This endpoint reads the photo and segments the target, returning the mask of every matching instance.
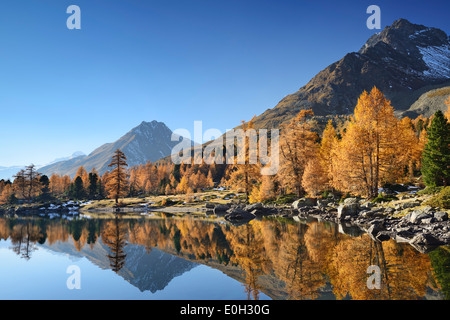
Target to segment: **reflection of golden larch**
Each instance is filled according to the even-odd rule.
[[[115,273],[119,271],[124,267],[126,255],[124,251],[124,247],[126,246],[126,242],[128,231],[127,225],[116,216],[116,218],[112,221],[108,221],[102,233],[102,241],[111,249],[111,253],[107,255],[110,261],[110,265]]]

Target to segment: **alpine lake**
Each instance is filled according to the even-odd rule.
[[[236,225],[223,220],[189,215],[174,215],[162,213],[148,213],[136,216],[121,214],[98,218],[73,212],[69,215],[49,215],[0,218],[0,298],[4,300],[14,299],[85,300],[104,299],[191,300],[298,300],[302,299],[411,300],[425,299],[446,300],[450,299],[450,247],[439,247],[427,253],[419,252],[411,246],[393,241],[376,242],[358,229],[316,220],[295,220],[283,218],[266,218]]]

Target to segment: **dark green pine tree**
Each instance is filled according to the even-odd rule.
[[[83,199],[85,196],[85,192],[83,184],[83,182],[80,176],[77,176],[75,180],[72,184],[71,187],[71,191],[70,193],[73,198],[77,200]]]
[[[434,117],[427,131],[427,141],[422,156],[422,167],[421,171],[423,176],[424,183],[428,186],[445,186],[449,185],[450,179],[450,151],[449,147],[450,141],[450,124],[449,122],[441,111],[437,111],[434,115]]]
[[[96,173],[90,172],[88,178],[89,183],[88,190],[88,198],[91,199],[95,199],[97,195],[98,187],[98,176]]]
[[[50,182],[48,176],[44,175],[42,175],[39,179],[39,181],[41,185],[41,193],[39,197],[40,200],[46,202],[44,201],[49,201],[51,200],[50,187],[49,189]]]

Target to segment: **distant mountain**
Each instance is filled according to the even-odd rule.
[[[317,116],[352,114],[358,98],[364,90],[369,91],[376,85],[392,102],[395,109],[399,112],[405,111],[426,91],[442,87],[450,84],[450,38],[443,30],[414,24],[404,19],[399,19],[379,33],[373,35],[362,47],[358,52],[351,52],[318,73],[309,83],[302,87],[298,91],[283,98],[273,109],[269,109],[255,119],[255,128],[277,128],[282,123],[290,119],[302,109],[312,109]]]
[[[58,162],[65,161],[80,157],[86,156],[83,152],[79,151],[75,151],[71,156],[66,157],[58,158],[43,166],[47,166]]]
[[[26,168],[24,167],[26,166],[16,166],[4,167],[0,166],[0,179],[8,180],[8,179],[12,181],[13,180],[13,176],[22,169]]]
[[[0,166],[0,179],[8,180],[8,179],[12,181],[14,179],[13,176],[20,171],[20,170],[25,168],[27,166],[14,166],[4,167]],[[44,165],[36,165],[36,169],[54,164],[58,162],[69,160],[83,156],[87,156],[83,153],[84,152],[78,151],[69,156],[69,157],[58,158]]]
[[[43,167],[39,169],[40,172],[49,176],[54,173],[61,174],[66,174],[74,177],[78,168],[82,166],[89,172],[94,166],[101,175],[108,170],[108,165],[114,152],[119,149],[125,153],[129,167],[136,165],[147,163],[149,161],[154,162],[161,158],[170,155],[173,148],[179,141],[171,141],[172,132],[164,123],[156,121],[148,122],[143,121],[140,125],[134,128],[119,139],[112,143],[107,143],[99,147],[88,155],[80,155],[67,160],[57,162]]]

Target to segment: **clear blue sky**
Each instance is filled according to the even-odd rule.
[[[367,7],[373,3],[381,7],[382,28],[400,17],[412,22],[440,28],[450,34],[450,1],[401,1],[239,0],[24,0],[1,0],[0,5],[0,101],[1,114],[0,166],[43,164],[79,150],[87,153],[104,143],[114,141],[141,122],[156,120],[164,122],[172,129],[185,128],[192,131],[194,120],[203,120],[203,129],[214,128],[224,131],[273,107],[286,95],[294,92],[304,85],[319,71],[351,51],[357,51],[372,34],[379,31],[366,29]],[[81,8],[81,30],[68,30],[66,8],[73,3]]]

